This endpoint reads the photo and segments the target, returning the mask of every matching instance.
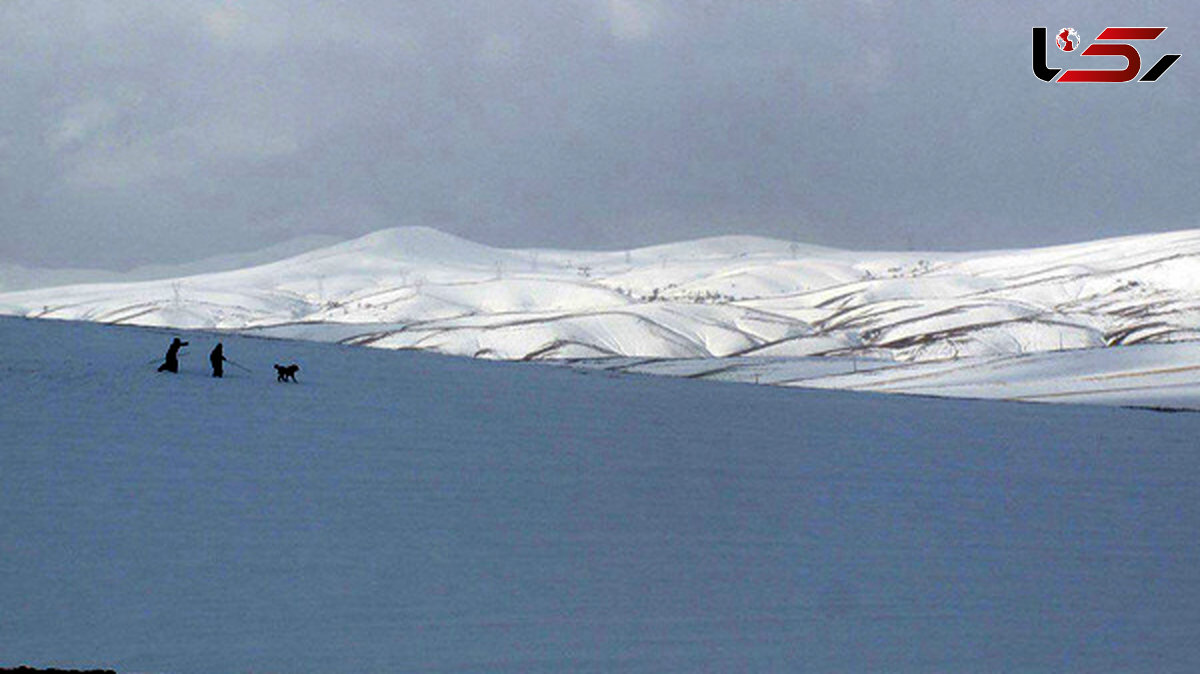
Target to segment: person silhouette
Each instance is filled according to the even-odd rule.
[[[179,365],[178,360],[178,353],[180,348],[190,343],[182,341],[176,336],[169,346],[165,358],[164,363],[158,368],[158,372],[166,371],[177,374]]]
[[[222,343],[218,343],[211,353],[209,357],[212,368],[212,376],[216,378],[223,378],[223,363],[228,360],[223,356],[223,347]]]

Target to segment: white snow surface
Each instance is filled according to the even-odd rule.
[[[902,363],[876,358],[830,357],[751,357],[672,359],[581,358],[571,364],[579,368],[785,386],[1037,402],[1061,402],[1145,407],[1169,410],[1200,410],[1200,344],[1193,342],[1169,344],[1143,344],[1114,349],[1086,349]]]
[[[617,252],[496,249],[425,228],[389,229],[262,266],[155,281],[64,286],[0,294],[0,314],[135,325],[218,330],[509,360],[564,360],[618,357],[667,359],[762,358],[753,367],[783,367],[771,378],[782,381],[809,357],[888,360],[897,365],[960,362],[959,377],[940,389],[925,387],[921,393],[1009,397],[994,386],[963,386],[981,363],[1067,350],[1095,351],[1087,360],[1103,371],[1130,345],[1185,345],[1200,337],[1200,230],[1136,236],[1050,248],[973,253],[849,252],[754,237],[731,236]],[[1199,365],[1191,348],[1138,351],[1159,370]],[[1056,361],[1050,358],[1042,378],[1050,383],[1032,393],[1067,393],[1074,382],[1053,383]],[[891,391],[897,387],[852,378],[823,381]],[[1090,396],[1089,402],[1130,402],[1138,396]],[[1187,406],[1198,403],[1188,394],[1177,398]]]
[[[122,672],[656,672],[1081,672],[1200,672],[1200,452],[1200,415],[1090,406],[1020,404],[743,385],[485,361],[226,334],[0,318],[0,666],[112,667]],[[156,373],[157,358],[176,333],[188,341],[178,375]],[[235,363],[219,381],[208,376],[206,354],[218,339]],[[271,363],[300,363],[298,384],[276,384]],[[663,361],[682,371],[711,359]],[[815,358],[833,371],[842,361]]]
[[[43,287],[92,283],[111,283],[166,279],[187,275],[196,275],[238,269],[272,262],[336,243],[338,238],[327,235],[310,235],[291,239],[253,252],[222,255],[185,263],[169,265],[143,265],[124,271],[114,271],[94,269],[51,269],[29,268],[16,264],[0,263],[0,293]]]

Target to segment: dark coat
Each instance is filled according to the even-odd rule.
[[[212,376],[218,378],[223,377],[223,363],[227,360],[223,355],[223,347],[220,342],[211,352],[209,357],[213,372]]]
[[[188,342],[183,342],[177,336],[169,346],[165,358],[164,362],[158,369],[159,372],[167,371],[174,373],[178,373],[178,353],[180,348],[189,344]]]

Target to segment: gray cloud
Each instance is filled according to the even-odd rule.
[[[424,224],[497,245],[620,247],[730,232],[761,234],[838,246],[966,248],[1031,245],[1196,226],[1200,153],[1192,47],[1200,22],[1192,3],[1162,2],[1131,9],[1081,10],[1069,3],[942,3],[631,0],[296,3],[4,0],[0,13],[0,263],[113,267],[179,261],[252,248],[307,234],[357,235],[384,226]],[[1167,34],[1142,50],[1148,60],[1171,50],[1185,55],[1158,84],[1048,86],[1030,73],[1030,27],[1061,23],[1090,38],[1106,25],[1167,25]]]

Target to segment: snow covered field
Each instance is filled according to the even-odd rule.
[[[194,328],[511,360],[613,360],[600,365],[657,373],[703,370],[741,381],[970,397],[1200,408],[1200,229],[1038,249],[971,253],[847,252],[755,237],[724,237],[618,252],[495,249],[424,228],[391,229],[259,266],[152,281],[64,286],[0,294],[0,313],[124,324]],[[270,251],[244,259],[266,260]],[[854,373],[859,364],[873,373]]]
[[[882,359],[860,359],[849,357],[749,357],[678,359],[607,358],[572,361],[572,366],[616,372],[649,374],[794,387],[853,390],[1033,402],[1060,402],[1130,406],[1174,410],[1200,410],[1200,341],[1168,344],[1142,344],[1117,348],[1084,349],[903,363]]]
[[[1200,416],[1103,407],[948,400],[754,386],[611,373],[193,332],[179,376],[153,372],[171,331],[2,317],[0,334],[0,666],[113,667],[123,672],[371,671],[384,672],[1200,672]],[[205,355],[219,337],[228,357],[254,371],[231,369],[223,381],[206,376]],[[270,364],[299,362],[299,384],[276,384]]]

